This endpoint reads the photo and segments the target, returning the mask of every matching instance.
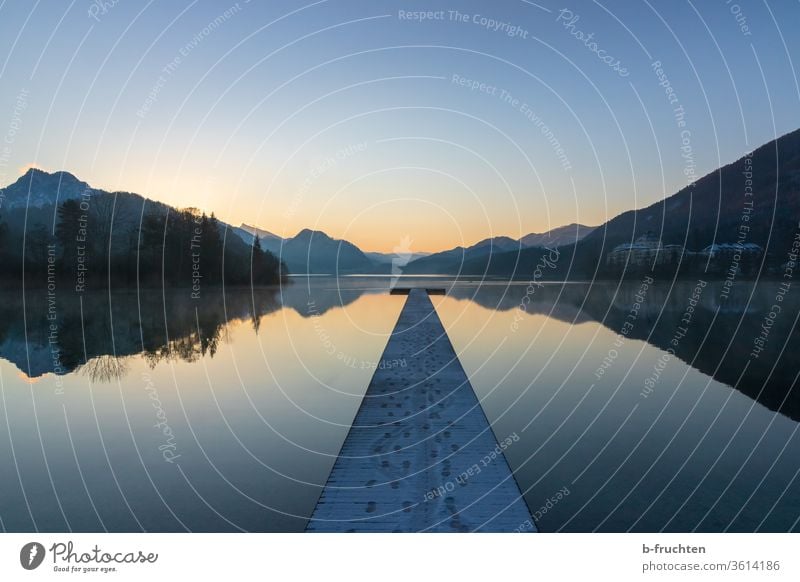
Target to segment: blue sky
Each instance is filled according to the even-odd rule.
[[[213,210],[230,223],[248,222],[288,236],[307,226],[354,241],[366,250],[390,250],[408,235],[415,250],[438,250],[500,234],[516,236],[573,222],[596,225],[623,211],[651,204],[687,184],[687,173],[700,176],[799,126],[800,94],[795,66],[800,63],[800,43],[794,30],[800,21],[800,2],[655,1],[639,2],[533,2],[255,1],[7,1],[0,4],[0,131],[5,135],[0,184],[10,183],[31,163],[48,170],[65,169],[98,187],[133,191],[173,204]],[[408,13],[433,12],[422,22]],[[684,108],[680,126],[674,108]],[[665,86],[675,91],[671,104]]]

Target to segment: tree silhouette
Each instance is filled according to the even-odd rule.
[[[74,272],[79,243],[78,238],[80,227],[80,221],[82,213],[78,201],[74,200],[67,200],[59,206],[57,213],[58,219],[56,227],[56,238],[60,249],[61,264],[65,271]]]
[[[95,193],[89,201],[66,200],[56,209],[55,238],[50,235],[46,220],[54,211],[46,209],[34,209],[27,233],[10,231],[4,222],[0,223],[0,270],[5,276],[1,281],[7,285],[18,282],[23,262],[33,285],[43,285],[47,282],[39,275],[47,269],[49,256],[53,251],[47,246],[54,241],[58,264],[57,276],[75,284],[79,261],[87,267],[82,274],[86,290],[137,285],[193,288],[197,286],[236,285],[269,285],[279,283],[285,271],[278,259],[258,246],[253,247],[231,232],[223,232],[223,225],[214,214],[208,215],[194,208],[175,209],[130,193]],[[12,217],[16,221],[23,216],[19,213]]]

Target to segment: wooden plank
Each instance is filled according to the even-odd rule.
[[[495,436],[426,291],[412,288],[383,354],[383,366],[376,370],[307,527],[307,531],[334,532],[400,532],[535,531],[532,517],[503,453],[518,438],[514,435]]]

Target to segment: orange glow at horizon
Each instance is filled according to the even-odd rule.
[[[321,231],[333,238],[347,240],[364,251],[391,253],[406,240],[411,239],[410,251],[415,252],[438,252],[460,246],[469,246],[481,240],[495,236],[506,236],[517,238],[531,232],[541,232],[534,227],[520,229],[516,216],[493,220],[467,205],[452,208],[443,204],[433,204],[421,198],[414,199],[390,198],[386,201],[374,200],[370,206],[359,200],[348,199],[336,204],[319,207],[309,203],[294,209],[290,197],[270,198],[252,207],[245,203],[254,197],[248,192],[225,196],[220,194],[218,185],[190,178],[188,182],[181,181],[165,191],[154,193],[153,198],[180,208],[197,207],[209,214],[213,211],[219,219],[233,226],[246,224],[289,239],[304,229]]]
[[[289,239],[304,229],[320,230],[333,238],[349,241],[365,252],[393,253],[409,239],[411,246],[403,248],[412,252],[439,252],[461,246],[467,247],[487,238],[505,236],[516,239],[533,232],[541,233],[574,222],[593,225],[602,224],[608,217],[590,215],[582,209],[579,218],[567,209],[560,209],[558,216],[532,212],[530,208],[516,208],[510,200],[498,198],[487,208],[470,193],[450,189],[438,183],[391,180],[378,181],[339,194],[335,201],[326,191],[308,192],[298,205],[293,204],[298,191],[289,184],[274,185],[271,192],[264,193],[262,184],[269,184],[268,174],[250,176],[246,182],[232,184],[221,178],[229,168],[219,167],[207,173],[183,171],[167,174],[130,163],[123,174],[110,176],[101,168],[83,173],[80,168],[71,172],[92,186],[103,190],[136,192],[149,199],[180,208],[195,207],[235,227],[244,223]],[[417,196],[408,196],[407,191],[415,192]],[[526,200],[518,200],[517,204],[524,205]]]
[[[51,374],[44,374],[37,377],[30,377],[22,371],[18,371],[17,377],[24,382],[30,385],[38,384],[45,376]]]

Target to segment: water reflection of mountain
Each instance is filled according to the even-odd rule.
[[[32,378],[54,372],[64,374],[80,369],[95,379],[108,379],[125,374],[125,356],[140,354],[152,364],[172,357],[191,362],[206,354],[214,354],[224,334],[226,324],[233,320],[250,321],[257,330],[264,315],[285,307],[308,318],[354,302],[364,294],[386,292],[385,280],[368,286],[332,279],[309,286],[302,282],[279,289],[208,291],[198,303],[179,292],[114,293],[83,296],[82,308],[78,296],[59,294],[53,323],[48,317],[47,296],[43,293],[29,293],[23,306],[22,296],[5,296],[0,303],[0,355]],[[771,324],[759,357],[750,356],[778,295],[778,283],[736,284],[724,299],[722,283],[709,283],[699,296],[688,327],[683,321],[696,284],[681,281],[673,286],[659,284],[648,287],[634,324],[626,337],[644,341],[662,350],[673,349],[676,357],[709,376],[736,389],[756,401],[795,420],[800,420],[800,395],[793,388],[800,369],[800,359],[794,356],[800,348],[800,334],[794,332],[800,299],[789,292],[781,302],[781,311]],[[641,290],[641,283],[607,284],[545,284],[532,291],[524,285],[493,284],[477,286],[455,285],[448,290],[451,298],[475,302],[488,309],[503,311],[516,310],[527,293],[527,313],[544,315],[573,324],[599,322],[619,335]],[[684,326],[686,330],[676,343],[676,332]],[[27,314],[27,334],[24,325],[23,313]]]
[[[187,292],[168,291],[163,294],[159,291],[93,293],[80,296],[70,293],[59,293],[53,304],[44,292],[27,292],[24,303],[20,294],[4,294],[0,311],[0,357],[12,362],[29,377],[34,378],[47,373],[65,374],[80,369],[96,379],[109,379],[125,372],[124,357],[139,354],[154,364],[164,359],[174,358],[192,362],[205,354],[214,354],[223,335],[226,323],[233,320],[249,320],[257,330],[262,316],[278,309],[277,288],[261,288],[252,293],[248,290],[209,290],[203,293],[201,300],[191,300]]]
[[[800,420],[800,391],[794,389],[800,369],[800,358],[795,357],[800,345],[800,334],[795,330],[800,304],[800,297],[788,293],[778,300],[780,283],[736,284],[727,295],[722,283],[708,283],[692,301],[697,283],[680,282],[672,286],[661,284],[648,286],[634,323],[626,337],[645,341],[665,351],[672,349],[676,357],[714,379],[735,388],[752,399],[795,420]],[[548,284],[535,288],[526,307],[526,312],[542,314],[571,323],[598,321],[615,333],[621,333],[642,288],[640,283],[611,284],[601,283],[590,286],[579,284]],[[525,285],[492,285],[477,288],[455,287],[449,293],[455,298],[471,300],[489,309],[505,310],[518,309],[522,298],[528,291]],[[769,328],[761,351],[756,357],[751,355],[759,338],[764,338],[764,327]],[[776,303],[781,307],[776,317],[769,317]],[[685,320],[689,307],[694,307],[687,326]]]
[[[315,285],[310,287],[304,283],[297,283],[284,289],[280,296],[280,301],[283,307],[291,308],[304,318],[322,315],[334,308],[345,307],[359,299],[362,295],[372,293],[388,293],[388,287],[371,289],[357,288],[346,286],[336,286],[335,279],[331,278],[326,280],[333,282],[322,287]]]
[[[3,293],[0,297],[0,357],[11,362],[31,379],[48,373],[65,374],[78,370],[97,380],[108,380],[125,374],[125,357],[140,354],[153,365],[164,359],[174,358],[192,362],[207,354],[214,356],[229,321],[250,321],[255,329],[259,328],[262,317],[283,307],[292,309],[305,318],[324,314],[332,309],[349,305],[365,293],[385,292],[382,288],[357,289],[345,284],[337,289],[334,279],[330,285],[308,287],[303,284],[286,285],[281,293],[279,288],[231,289],[212,288],[204,291],[200,300],[192,300],[188,292],[180,290],[100,293],[79,295],[60,291],[52,303],[44,291],[27,292],[24,303],[20,293]]]

